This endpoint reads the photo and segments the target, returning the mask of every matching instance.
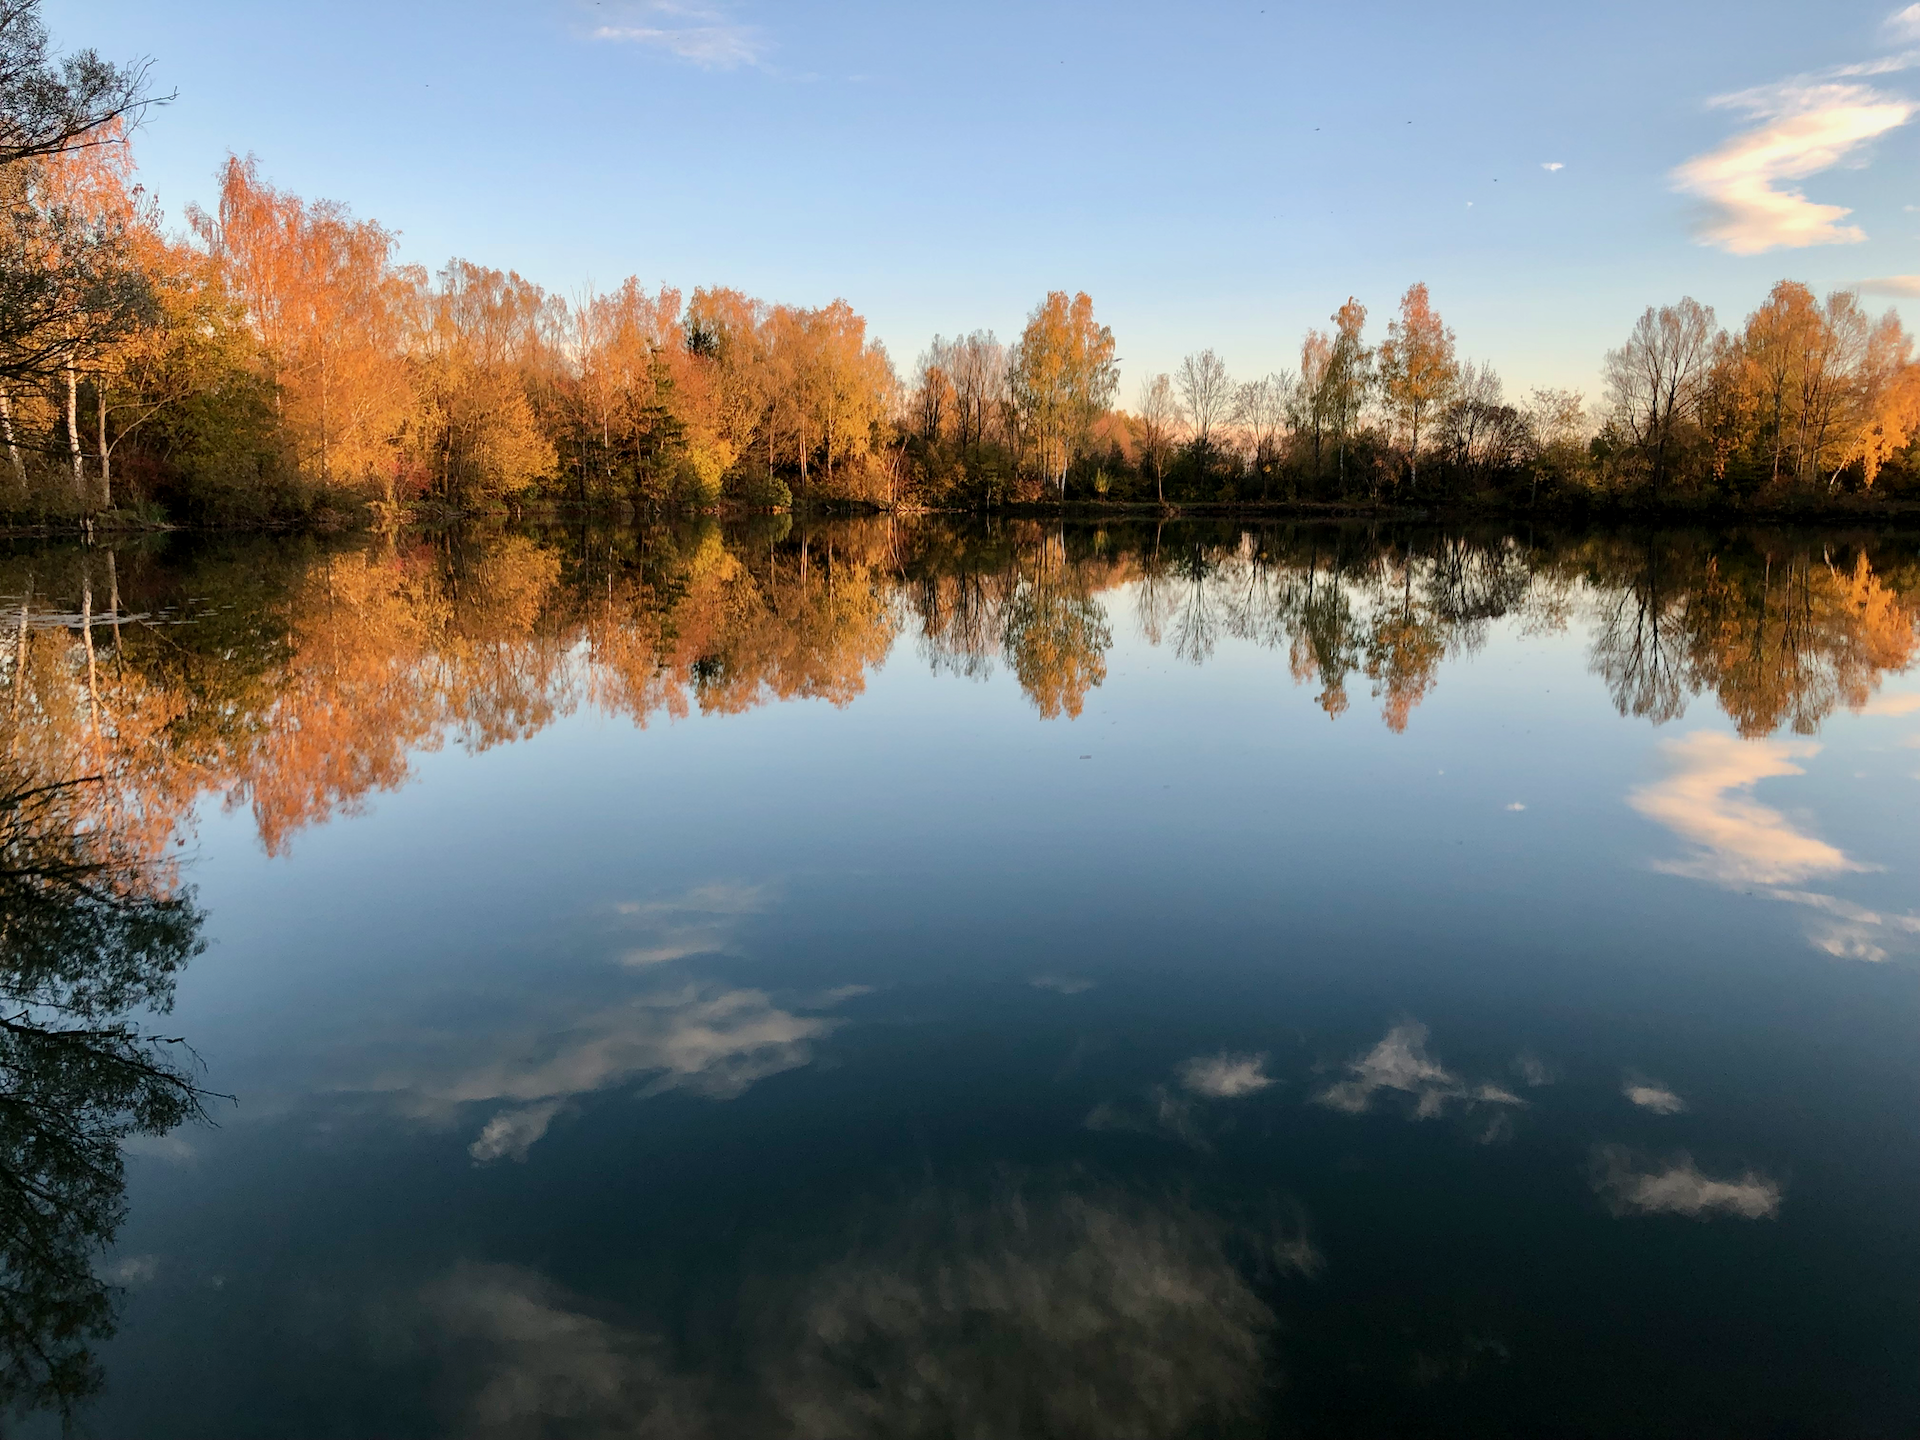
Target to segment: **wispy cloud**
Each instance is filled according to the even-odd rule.
[[[710,1296],[729,1333],[744,1337],[722,1365],[693,1367],[643,1309],[621,1313],[522,1267],[460,1262],[429,1285],[388,1301],[391,1343],[405,1359],[430,1363],[450,1432],[495,1440],[534,1435],[709,1437],[753,1433],[743,1416],[795,1416],[794,1431],[812,1435],[995,1435],[1019,1428],[1023,1412],[1045,1433],[1094,1436],[1200,1433],[1221,1417],[1255,1413],[1270,1382],[1268,1355],[1276,1318],[1264,1297],[1280,1275],[1314,1276],[1325,1264],[1297,1207],[1271,1204],[1264,1218],[1230,1221],[1182,1203],[1018,1181],[984,1197],[968,1191],[930,1191],[888,1204],[867,1198],[842,1252],[813,1265],[771,1267],[736,1298]]]
[[[1854,159],[1869,141],[1908,122],[1920,107],[1907,100],[1858,83],[1822,82],[1808,78],[1717,97],[1711,104],[1739,112],[1757,123],[1717,148],[1685,162],[1672,173],[1676,188],[1704,200],[1710,213],[1697,231],[1699,241],[1738,255],[1752,255],[1778,248],[1857,243],[1867,238],[1859,226],[1842,223],[1851,212],[1847,207],[1815,202],[1792,184]],[[1906,65],[1879,61],[1877,74]],[[1855,66],[1849,73],[1869,73]]]
[[[1889,38],[1898,43],[1920,42],[1920,3],[1911,4],[1889,16],[1884,23],[1883,27]]]
[[[491,1112],[468,1149],[474,1161],[524,1160],[557,1119],[590,1094],[631,1087],[642,1098],[676,1090],[720,1101],[737,1097],[765,1078],[810,1064],[814,1045],[843,1024],[839,1019],[785,1009],[759,990],[689,982],[558,1015],[532,1003],[527,1018],[493,1033],[457,1032],[412,1036],[403,1059],[340,1087],[343,1091],[387,1095],[400,1113],[433,1124],[460,1124],[482,1104]]]
[[[1698,847],[1690,858],[1657,864],[1664,872],[1734,884],[1784,884],[1818,874],[1867,869],[1834,846],[1796,829],[1782,813],[1753,801],[1745,795],[1762,779],[1805,773],[1793,760],[1817,754],[1820,746],[1806,741],[1742,740],[1719,732],[1701,731],[1662,746],[1677,766],[1667,779],[1632,791],[1630,806]]]
[[[677,896],[642,902],[623,902],[615,905],[615,930],[636,933],[641,942],[623,952],[620,962],[631,967],[651,966],[696,955],[722,953],[730,949],[733,935],[742,918],[766,909],[771,887],[721,881],[698,886]]]
[[[1889,959],[1889,950],[1880,942],[1920,934],[1920,915],[1880,912],[1824,893],[1774,888],[1762,892],[1771,898],[1809,907],[1833,918],[1808,936],[1815,947],[1837,958],[1879,963]],[[1903,947],[1911,949],[1911,941],[1902,941]]]
[[[488,1121],[477,1138],[469,1147],[469,1155],[478,1163],[485,1164],[503,1158],[525,1161],[532,1145],[542,1138],[565,1102],[555,1099],[500,1112]]]
[[[1631,806],[1696,845],[1692,856],[1654,863],[1657,870],[1737,888],[1755,887],[1750,893],[1809,908],[1826,917],[1807,933],[1813,947],[1837,958],[1880,962],[1890,958],[1884,940],[1912,947],[1903,937],[1920,933],[1920,916],[1878,911],[1826,893],[1796,888],[1797,883],[1817,875],[1880,869],[1854,860],[1840,849],[1796,828],[1783,814],[1743,795],[1762,779],[1805,773],[1793,760],[1817,754],[1820,746],[1806,741],[1746,741],[1704,730],[1664,746],[1678,764],[1668,779],[1631,792]],[[1864,707],[1869,714],[1907,714],[1906,697],[1885,697]]]
[[[1203,1113],[1193,1096],[1205,1100],[1233,1100],[1257,1093],[1278,1082],[1264,1073],[1266,1055],[1222,1052],[1189,1058],[1174,1069],[1181,1093],[1162,1083],[1147,1089],[1144,1104],[1105,1102],[1096,1105],[1083,1122],[1088,1129],[1133,1131],[1178,1141],[1203,1151],[1211,1148],[1199,1125]]]
[[[1530,1051],[1521,1054],[1515,1058],[1512,1068],[1519,1074],[1524,1083],[1530,1087],[1541,1087],[1554,1083],[1558,1077],[1553,1067],[1539,1056]]]
[[[1146,1092],[1146,1103],[1140,1106],[1102,1101],[1090,1111],[1083,1123],[1087,1129],[1097,1131],[1132,1131],[1179,1141],[1206,1152],[1211,1147],[1194,1121],[1195,1103],[1175,1094],[1165,1085],[1155,1085]]]
[[[1858,713],[1876,716],[1903,716],[1920,710],[1920,694],[1896,694],[1876,697],[1861,707]],[[1912,281],[1915,287],[1913,293],[1920,294],[1920,276],[1903,277]]]
[[[1649,1166],[1638,1161],[1622,1146],[1600,1146],[1595,1152],[1592,1168],[1594,1186],[1616,1216],[1671,1214],[1702,1220],[1721,1213],[1749,1219],[1775,1219],[1782,1200],[1782,1186],[1752,1169],[1733,1179],[1716,1179],[1704,1174],[1684,1151],[1668,1161]]]
[[[673,0],[643,0],[611,8],[605,20],[590,31],[593,40],[633,44],[664,51],[672,56],[707,69],[722,70],[761,65],[770,47],[760,27],[738,21],[718,7],[678,3]]]
[[[1658,1082],[1635,1076],[1629,1075],[1622,1084],[1622,1094],[1634,1105],[1660,1115],[1671,1115],[1683,1112],[1687,1108],[1686,1103],[1679,1095]]]
[[[1424,1119],[1441,1115],[1450,1102],[1519,1105],[1525,1103],[1509,1091],[1490,1083],[1470,1084],[1448,1070],[1426,1050],[1427,1026],[1409,1020],[1393,1027],[1383,1039],[1347,1067],[1353,1078],[1328,1087],[1313,1098],[1320,1103],[1351,1114],[1365,1113],[1377,1092],[1392,1091],[1415,1097],[1414,1117]]]
[[[1543,162],[1541,168],[1550,172],[1556,172],[1564,168],[1564,162]]]
[[[113,1263],[106,1271],[106,1277],[111,1283],[131,1289],[151,1283],[158,1273],[160,1265],[159,1257],[151,1254],[126,1256]]]
[[[1264,1073],[1265,1056],[1257,1054],[1233,1054],[1224,1052],[1216,1055],[1195,1057],[1183,1063],[1177,1072],[1182,1085],[1191,1092],[1209,1098],[1236,1098],[1255,1093],[1276,1083]]]
[[[621,1085],[648,1074],[653,1077],[640,1092],[649,1096],[678,1088],[719,1100],[737,1097],[760,1080],[811,1062],[811,1042],[829,1034],[840,1022],[822,1017],[797,1015],[774,1006],[763,991],[687,986],[634,999],[582,1019],[566,1031],[523,1037],[523,1042],[444,1084],[435,1098],[460,1103],[488,1100],[516,1101],[489,1121],[470,1150],[476,1160],[523,1157],[571,1098]]]
[[[1048,975],[1041,975],[1031,979],[1028,983],[1035,988],[1046,990],[1065,996],[1077,995],[1093,988],[1097,982],[1083,978]]]

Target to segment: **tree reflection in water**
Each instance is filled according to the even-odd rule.
[[[847,706],[901,641],[935,670],[978,679],[1004,665],[1043,720],[1071,724],[1104,678],[1117,632],[1204,666],[1231,644],[1267,651],[1338,721],[1363,682],[1391,731],[1417,726],[1419,707],[1500,623],[1521,636],[1575,630],[1620,713],[1661,724],[1708,695],[1748,738],[1813,730],[1913,662],[1920,579],[1914,543],[1904,536],[1604,532],[1553,537],[1354,525],[1198,523],[1092,527],[877,517],[815,524],[768,516],[747,522],[240,542],[124,552],[50,550],[0,561],[7,631],[0,647],[0,833],[5,1017],[0,1017],[0,1143],[4,1143],[0,1391],[17,1404],[64,1404],[99,1381],[86,1345],[112,1328],[112,1295],[91,1269],[122,1217],[121,1140],[195,1117],[203,1097],[172,1047],[129,1017],[166,1009],[176,975],[198,949],[201,918],[168,859],[203,797],[250,809],[266,850],[284,852],[301,830],[406,781],[414,755],[450,742],[475,750],[523,740],[583,706],[637,723],[809,698]]]
[[[1663,724],[1709,695],[1746,736],[1813,731],[1836,709],[1859,707],[1914,655],[1920,562],[1906,537],[1607,532],[1551,538],[1353,525],[1159,524],[1105,528],[868,518],[797,526],[786,517],[648,528],[285,541],[159,556],[49,554],[0,563],[0,594],[64,597],[66,613],[34,613],[18,600],[18,629],[0,648],[14,720],[12,751],[28,777],[102,775],[106,810],[142,853],[158,854],[204,794],[250,808],[268,852],[281,853],[300,830],[405,782],[414,755],[452,741],[474,751],[528,738],[582,705],[638,723],[809,698],[848,705],[903,636],[934,670],[979,679],[1004,665],[1044,720],[1072,722],[1107,675],[1108,653],[1122,631],[1202,666],[1228,641],[1275,651],[1331,719],[1344,717],[1363,682],[1389,730],[1407,731],[1452,664],[1476,653],[1499,622],[1526,636],[1577,629],[1619,712]],[[92,609],[94,580],[113,576],[109,607]]]
[[[93,1267],[125,1215],[121,1141],[134,1134],[162,1134],[199,1113],[203,1095],[177,1057],[179,1041],[147,1034],[130,1014],[168,1009],[176,976],[200,947],[201,913],[160,869],[123,847],[98,803],[99,779],[27,785],[15,774],[0,795],[0,1007],[0,1339],[0,1401],[19,1408],[68,1407],[97,1388],[101,1377],[88,1345],[114,1330],[114,1295]]]

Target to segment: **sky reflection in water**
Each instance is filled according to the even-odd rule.
[[[116,816],[153,842],[185,823],[207,938],[170,1019],[237,1103],[204,1127],[130,1145],[130,1217],[104,1271],[128,1290],[87,1432],[160,1435],[933,1435],[1898,1433],[1920,1405],[1913,1026],[1920,700],[1910,676],[1920,565],[1904,539],[1825,535],[1518,537],[1326,528],[973,529],[870,521],[798,530],[756,527],[128,552],[15,555],[5,591],[45,616],[76,601],[148,619],[96,634],[92,689],[78,630],[30,622],[18,762],[52,773],[97,759],[116,787]]]

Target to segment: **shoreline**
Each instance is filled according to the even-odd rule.
[[[869,517],[987,521],[998,519],[1066,522],[1303,521],[1415,524],[1500,524],[1535,523],[1641,527],[1760,524],[1920,526],[1920,498],[1862,501],[1856,496],[1825,503],[1733,506],[1722,504],[1540,504],[1531,506],[1461,503],[1418,505],[1391,502],[1282,500],[1158,502],[1078,500],[1003,504],[984,509],[825,501],[776,510],[731,503],[705,507],[650,506],[628,502],[544,501],[467,509],[442,506],[400,507],[388,515],[326,511],[316,516],[205,523],[98,516],[89,521],[0,523],[0,540],[83,540],[168,535],[332,535],[443,528],[489,523],[550,524],[604,519],[626,524],[670,524],[703,518],[735,522],[786,516],[793,522]]]

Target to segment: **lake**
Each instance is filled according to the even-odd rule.
[[[90,846],[142,917],[61,951],[154,976],[146,991],[101,991],[196,1078],[208,1120],[109,1135],[126,1171],[36,1191],[70,1142],[56,1115],[6,1116],[7,1170],[67,1249],[8,1251],[9,1394],[44,1403],[21,1433],[75,1435],[173,1437],[1910,1435],[1920,1414],[1920,826],[1920,537],[1869,531],[1565,532],[1214,522],[1118,525],[767,517],[749,522],[31,547],[0,556],[10,794],[62,785],[32,844]],[[59,1306],[94,1284],[114,1318],[85,1335]],[[41,997],[13,995],[18,1018],[60,1025]]]

